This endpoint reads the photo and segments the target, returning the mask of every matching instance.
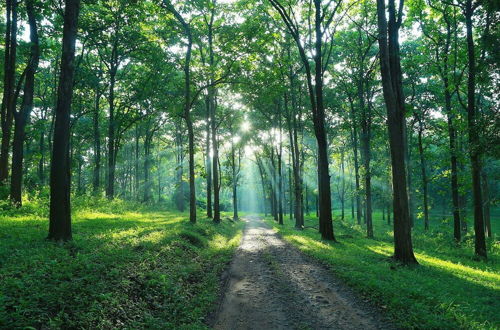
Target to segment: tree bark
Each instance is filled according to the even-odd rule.
[[[144,141],[144,192],[143,201],[146,203],[151,201],[152,197],[152,190],[151,173],[151,157],[152,141],[154,132],[148,128]]]
[[[93,193],[96,197],[99,193],[101,178],[100,180],[101,164],[101,141],[99,125],[100,101],[101,95],[99,91],[96,91],[96,95],[94,107],[93,124],[94,149],[94,158],[93,181]]]
[[[30,115],[33,108],[33,101],[35,81],[35,74],[38,67],[39,59],[39,45],[37,25],[34,6],[34,0],[26,0],[26,6],[30,30],[31,53],[29,62],[26,71],[25,83],[24,88],[22,104],[19,112],[14,111],[15,124],[13,146],[12,174],[11,178],[10,197],[12,202],[17,206],[21,206],[22,202],[21,196],[22,192],[23,171],[24,167],[23,162],[24,154],[23,150],[25,139],[25,128],[29,120]]]
[[[419,152],[420,158],[420,162],[422,181],[423,200],[424,222],[424,229],[427,230],[429,229],[429,223],[428,200],[428,183],[423,145],[423,123],[422,118],[419,118],[418,143]]]
[[[491,238],[492,236],[491,220],[490,211],[490,199],[489,186],[486,171],[483,167],[482,174],[482,185],[483,189],[484,205],[484,215],[485,229],[487,237]]]
[[[394,259],[404,264],[418,264],[413,252],[407,188],[406,184],[405,147],[405,118],[404,97],[402,87],[402,77],[399,52],[398,33],[402,20],[403,0],[400,0],[400,6],[398,12],[398,19],[396,19],[396,10],[394,0],[389,0],[389,22],[386,18],[385,5],[385,0],[377,0],[377,9],[381,72],[384,98],[387,110],[387,121],[392,166],[393,188],[394,235]]]
[[[461,222],[460,209],[459,194],[458,171],[458,161],[456,151],[456,130],[453,121],[454,116],[452,112],[451,103],[451,95],[449,91],[448,80],[446,77],[444,81],[445,95],[445,105],[447,112],[447,122],[449,137],[450,153],[451,175],[451,184],[452,202],[453,208],[452,208],[454,228],[454,238],[458,243],[461,239]]]
[[[109,200],[114,198],[114,184],[115,180],[116,158],[116,134],[115,111],[115,91],[116,77],[118,66],[116,62],[113,60],[112,61],[109,74],[110,74],[110,80],[108,100],[109,108],[108,136],[108,180],[106,190],[106,196]],[[114,59],[116,52],[116,48],[117,47],[113,46],[112,57]]]
[[[207,186],[206,190],[207,198],[206,202],[207,218],[213,218],[212,203],[212,163],[210,145],[211,137],[210,122],[211,116],[210,101],[209,97],[205,97],[206,115],[206,173],[206,186]]]
[[[238,177],[237,179],[238,174],[236,168],[235,152],[234,141],[231,144],[231,154],[232,176],[232,188],[233,210],[233,220],[238,220],[238,206],[237,191]]]
[[[0,112],[0,117],[2,133],[0,145],[0,186],[8,179],[9,167],[9,151],[13,119],[13,115],[15,111],[16,102],[15,91],[15,71],[16,65],[18,17],[18,4],[17,0],[6,0],[7,19],[6,24],[5,47],[4,76],[3,97]]]
[[[370,145],[371,141],[371,114],[369,113],[370,109],[366,109],[364,87],[364,80],[362,76],[362,70],[360,70],[361,74],[358,80],[358,96],[360,104],[361,120],[361,126],[362,130],[361,137],[361,144],[363,156],[364,178],[365,206],[365,219],[367,227],[367,238],[373,238],[372,206],[371,177],[371,171],[370,167],[371,155]]]
[[[469,147],[472,175],[472,186],[474,210],[475,251],[475,255],[486,258],[487,256],[485,237],[483,207],[481,185],[481,158],[479,132],[476,122],[475,93],[475,78],[476,72],[475,49],[473,37],[473,28],[472,17],[474,13],[474,8],[471,0],[466,0],[464,12],[465,16],[466,26],[468,65],[469,73],[468,71],[467,97],[468,101],[467,108],[468,119]]]
[[[354,163],[355,179],[355,188],[356,210],[356,216],[357,224],[361,226],[361,213],[360,188],[359,162],[358,157],[358,138],[357,123],[354,105],[351,99],[350,103],[351,127],[351,136],[353,152]]]
[[[70,176],[69,148],[70,128],[70,116],[73,91],[74,65],[75,47],[77,31],[78,18],[80,6],[80,0],[65,0],[65,8],[63,34],[61,64],[57,98],[57,103],[55,111],[55,120],[54,137],[51,166],[50,193],[50,215],[48,239],[59,241],[66,241],[72,239],[71,222],[70,197],[70,187],[71,183]]]

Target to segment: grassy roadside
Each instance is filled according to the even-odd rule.
[[[500,246],[498,242],[489,241],[489,261],[477,261],[473,259],[472,250],[473,239],[471,235],[466,236],[464,242],[458,247],[453,242],[448,225],[434,225],[431,232],[424,234],[423,230],[416,229],[414,235],[415,252],[421,266],[412,268],[396,267],[389,258],[393,250],[391,228],[382,221],[381,214],[375,213],[375,239],[365,239],[364,228],[349,222],[334,221],[334,227],[339,243],[331,243],[322,241],[316,229],[294,230],[293,221],[287,220],[284,226],[280,226],[269,217],[265,220],[281,234],[284,239],[298,247],[302,251],[326,264],[336,275],[385,310],[398,326],[405,328],[436,329],[454,329],[458,328],[477,329],[498,329],[500,325],[500,315],[498,311],[500,307]],[[317,226],[317,220],[309,217],[306,221],[306,226]]]
[[[209,219],[200,217],[198,225],[189,225],[186,214],[142,210],[138,212],[128,211],[119,207],[112,213],[113,205],[98,210],[82,209],[74,213],[73,241],[62,246],[45,240],[48,225],[47,218],[27,213],[16,216],[0,214],[0,328],[161,328],[192,329],[205,328],[204,319],[218,297],[219,277],[240,241],[243,223],[224,221],[219,225],[213,225]]]

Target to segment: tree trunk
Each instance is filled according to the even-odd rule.
[[[454,228],[454,238],[458,243],[461,239],[460,212],[459,195],[458,172],[456,148],[456,129],[454,123],[454,115],[451,104],[452,98],[450,90],[448,74],[449,68],[449,54],[448,56],[451,40],[451,28],[450,24],[447,24],[447,29],[446,40],[442,57],[443,59],[443,67],[441,75],[444,89],[445,107],[447,118],[447,122],[449,138],[451,173],[451,179],[452,209]]]
[[[116,165],[115,161],[116,157],[115,153],[116,149],[116,141],[115,132],[116,128],[115,117],[115,95],[114,97],[116,79],[117,67],[113,63],[110,72],[110,80],[108,101],[109,105],[109,112],[108,135],[108,180],[106,190],[106,196],[109,200],[114,198],[114,191],[115,173]]]
[[[26,6],[30,30],[31,51],[30,58],[26,71],[25,83],[21,108],[19,112],[14,111],[15,121],[15,125],[13,145],[13,153],[10,197],[12,202],[17,206],[21,206],[22,202],[21,197],[22,192],[23,170],[24,169],[23,160],[24,154],[23,149],[25,138],[25,128],[28,122],[33,106],[33,100],[35,80],[35,74],[38,67],[39,59],[39,44],[36,18],[35,17],[34,0],[26,0]]]
[[[212,149],[213,150],[212,167],[214,196],[213,205],[213,221],[218,224],[221,220],[220,215],[220,199],[219,170],[218,161],[219,157],[217,135],[215,117],[216,119],[216,103],[213,99],[211,107],[211,118],[212,116],[211,125]]]
[[[101,95],[99,91],[96,91],[96,96],[94,108],[93,125],[94,149],[94,159],[93,182],[93,193],[96,197],[99,193],[100,185],[101,178],[100,180],[101,156],[101,140],[99,126],[99,119],[100,109],[99,104]]]
[[[449,89],[448,84],[446,78],[445,85],[445,104],[447,111],[447,121],[449,136],[450,153],[451,173],[451,183],[452,203],[453,207],[452,211],[453,215],[454,231],[454,237],[457,242],[461,241],[461,220],[460,211],[459,194],[458,171],[458,162],[456,152],[456,130],[454,126],[453,119],[453,115],[451,107],[451,95],[448,89]]]
[[[423,133],[423,124],[422,119],[419,119],[418,143],[420,159],[420,163],[422,179],[423,202],[424,218],[424,226],[425,230],[429,230],[429,225],[428,202],[428,182],[426,168],[424,153],[422,137]]]
[[[144,192],[143,201],[147,203],[151,201],[152,196],[152,192],[151,173],[150,174],[151,168],[151,152],[152,144],[153,132],[147,130],[144,142]]]
[[[290,83],[292,95],[292,107],[287,111],[288,113],[287,119],[290,143],[290,151],[293,176],[293,185],[294,203],[295,228],[302,229],[304,225],[303,209],[302,180],[300,170],[300,153],[298,145],[298,134],[296,114],[296,103],[293,95],[295,86],[292,72],[290,72]],[[288,109],[288,94],[285,92],[285,108]],[[290,197],[291,201],[292,197]]]
[[[70,187],[71,183],[70,174],[69,149],[70,127],[70,116],[73,91],[74,65],[75,46],[76,40],[78,17],[80,6],[80,0],[65,0],[65,8],[63,34],[61,64],[57,98],[57,103],[55,111],[55,120],[54,137],[51,166],[50,191],[50,215],[48,239],[59,241],[66,241],[72,239],[71,224],[70,197]]]
[[[314,59],[315,65],[315,82],[316,112],[313,119],[315,135],[317,140],[318,150],[318,167],[319,213],[320,230],[322,239],[335,241],[332,219],[331,195],[327,135],[325,127],[325,111],[323,101],[323,78],[322,41],[323,37],[321,11],[322,7],[321,0],[314,0],[315,12],[315,32],[316,36],[315,45],[315,55]]]
[[[413,194],[412,167],[412,163],[411,146],[413,145],[412,138],[413,134],[412,133],[412,129],[408,129],[405,124],[405,162],[407,167],[406,172],[408,196],[409,214],[411,227],[413,228],[414,224],[414,201]]]
[[[490,199],[489,186],[486,171],[483,167],[482,174],[482,185],[483,191],[482,191],[484,199],[484,216],[485,228],[487,237],[491,238],[492,236],[491,222],[490,209]]]
[[[352,129],[351,132],[351,138],[352,142],[354,163],[355,179],[355,187],[356,209],[356,216],[357,224],[361,226],[361,213],[360,188],[359,162],[358,157],[358,141],[357,122],[355,113],[355,109],[352,101],[350,101],[351,115],[351,125]]]
[[[260,177],[261,181],[262,193],[262,204],[265,218],[266,217],[267,217],[266,195],[265,180],[264,175],[264,171],[261,159],[258,157],[256,157],[256,161],[259,172]]]
[[[8,179],[9,165],[9,151],[13,119],[13,115],[15,111],[16,102],[15,91],[15,72],[16,64],[17,42],[18,4],[17,0],[6,0],[7,16],[5,42],[4,82],[3,98],[0,112],[0,116],[2,135],[0,145],[0,186]]]
[[[361,74],[358,80],[358,96],[360,103],[362,135],[361,136],[361,146],[363,155],[364,177],[365,203],[365,219],[367,227],[367,238],[373,238],[372,206],[371,177],[371,170],[370,166],[371,156],[370,144],[371,140],[371,116],[368,108],[366,110],[363,83],[363,78]]]
[[[196,223],[196,196],[195,189],[194,152],[194,131],[191,116],[191,86],[190,67],[192,47],[192,37],[189,25],[183,25],[188,38],[188,44],[186,53],[184,69],[185,77],[185,94],[184,117],[188,132],[188,145],[189,167],[189,184],[190,214],[190,223]]]
[[[40,158],[38,166],[38,170],[39,184],[43,186],[45,183],[45,129],[44,124],[40,132],[39,149],[40,154]]]
[[[344,156],[344,149],[342,149],[341,154],[341,180],[341,192],[340,196],[341,206],[341,219],[343,222],[345,215],[345,175]]]
[[[399,19],[396,21],[396,10],[394,0],[389,0],[389,23],[386,19],[385,6],[385,0],[377,0],[377,10],[379,37],[380,63],[384,98],[387,110],[387,122],[391,155],[393,186],[394,238],[394,259],[404,264],[418,264],[413,252],[411,232],[411,224],[409,215],[408,194],[406,185],[405,144],[405,113],[399,50],[398,31],[401,24],[403,5],[403,0],[400,1]]]
[[[232,175],[232,189],[233,209],[233,220],[238,220],[238,210],[237,189],[237,176],[235,158],[235,153],[234,142],[232,142],[231,145],[231,155]]]
[[[466,0],[464,13],[466,22],[467,48],[468,52],[468,91],[467,96],[468,102],[467,107],[470,156],[472,175],[472,186],[474,210],[475,253],[479,256],[487,258],[483,213],[483,209],[481,185],[481,165],[480,161],[481,157],[479,131],[476,122],[475,95],[475,82],[476,68],[472,18],[474,11],[472,0]]]
[[[323,101],[323,51],[322,46],[324,33],[322,24],[326,16],[322,12],[323,7],[320,0],[314,0],[315,13],[314,22],[315,45],[314,60],[314,85],[313,82],[313,76],[310,63],[300,37],[298,29],[293,28],[294,22],[288,14],[286,9],[278,2],[274,0],[269,0],[285,22],[297,45],[300,57],[306,73],[306,81],[312,110],[313,124],[318,150],[318,160],[317,164],[318,168],[319,220],[319,230],[323,239],[335,241],[333,230],[332,217],[331,196],[328,153],[327,135],[325,125],[325,111]]]
[[[212,205],[212,163],[210,147],[210,142],[211,138],[210,131],[210,124],[211,116],[210,101],[209,97],[205,97],[206,113],[206,166],[206,190],[207,198],[206,202],[207,218],[213,218]]]

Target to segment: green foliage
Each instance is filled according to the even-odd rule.
[[[288,221],[285,226],[279,226],[271,219],[266,220],[288,241],[297,246],[304,252],[318,259],[330,268],[335,275],[357,290],[387,313],[399,327],[425,329],[495,329],[500,323],[500,317],[498,313],[498,301],[500,286],[500,247],[497,241],[489,240],[489,261],[476,261],[473,255],[473,236],[466,236],[465,242],[457,246],[454,242],[449,225],[430,224],[434,227],[431,232],[423,232],[421,222],[417,223],[413,237],[416,256],[421,265],[414,267],[401,267],[389,259],[393,251],[392,240],[392,228],[383,222],[380,213],[374,213],[375,239],[367,239],[363,228],[352,223],[335,220],[338,243],[323,242],[315,229],[295,230],[292,221]],[[315,226],[316,219],[306,218],[306,226]]]
[[[45,240],[48,223],[44,217],[24,211],[2,211],[0,217],[0,328],[187,328],[191,329],[206,328],[204,318],[211,309],[218,295],[219,277],[240,241],[242,224],[225,221],[215,227],[209,219],[199,219],[199,223],[195,225],[188,223],[184,214],[149,210],[121,201],[110,202],[99,199],[84,200],[76,198],[73,205],[78,207],[74,215],[74,241],[59,245]]]

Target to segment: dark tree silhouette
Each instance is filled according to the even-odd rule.
[[[80,0],[65,0],[65,6],[62,51],[55,117],[54,137],[52,155],[50,179],[50,213],[49,232],[48,239],[59,241],[66,241],[72,239],[71,224],[70,195],[70,188],[71,184],[70,175],[69,147],[70,133],[70,115],[73,90],[75,46],[76,41],[78,20],[80,5]]]

